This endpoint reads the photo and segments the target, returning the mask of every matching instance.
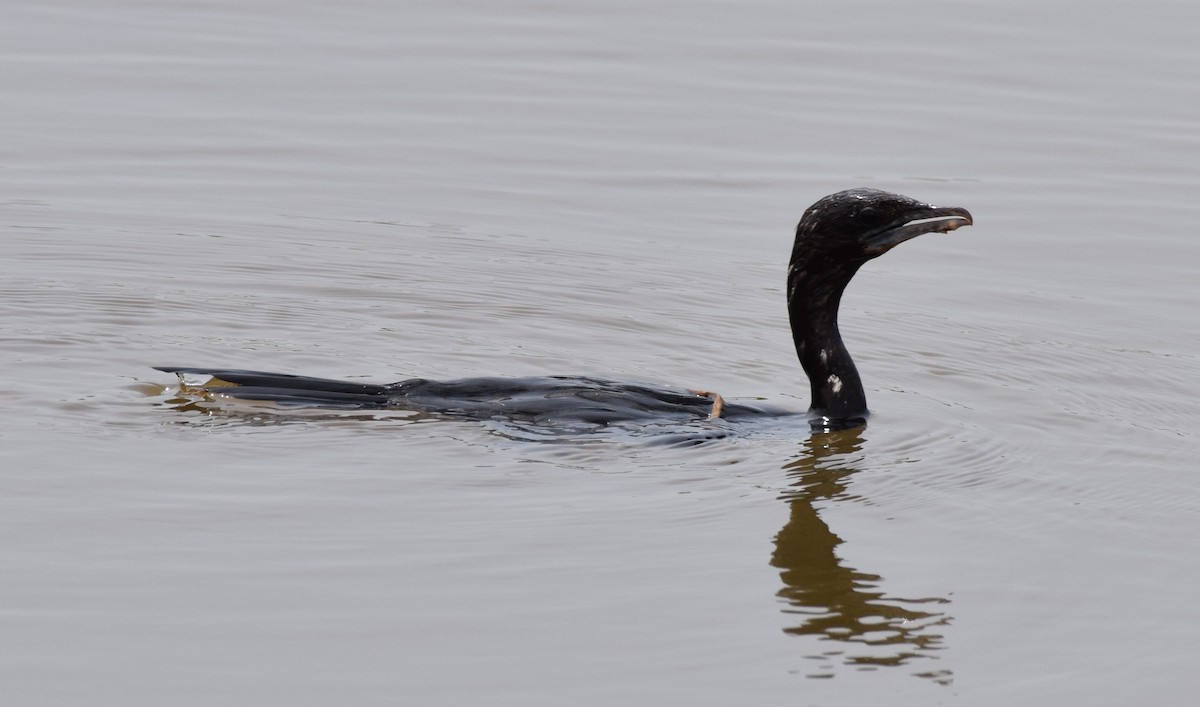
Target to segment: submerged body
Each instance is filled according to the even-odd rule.
[[[720,395],[587,377],[479,378],[444,381],[413,379],[383,385],[358,383],[265,372],[187,367],[160,367],[162,371],[180,374],[206,374],[216,379],[198,387],[183,386],[186,391],[273,402],[281,405],[349,409],[400,409],[440,416],[509,420],[549,425],[561,422],[602,426],[618,422],[648,420],[688,422],[716,419],[738,420],[798,414],[765,407],[726,403]],[[797,228],[787,279],[788,314],[797,353],[811,386],[812,404],[807,414],[817,428],[844,428],[864,423],[868,414],[861,378],[839,334],[837,319],[842,292],[861,265],[906,240],[928,232],[948,232],[973,221],[966,209],[933,207],[907,197],[871,189],[854,189],[827,196],[807,209]]]
[[[331,409],[388,409],[409,410],[437,416],[476,419],[499,418],[534,424],[581,423],[600,426],[635,420],[651,420],[687,422],[718,418],[733,420],[789,413],[764,407],[728,403],[716,394],[615,381],[600,378],[559,376],[513,378],[481,377],[444,381],[411,379],[389,384],[367,384],[256,371],[197,368],[158,367],[161,371],[183,375],[206,375],[213,378],[198,390],[250,400],[270,402],[285,406],[321,407]]]

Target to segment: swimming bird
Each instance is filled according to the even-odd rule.
[[[435,416],[503,420],[549,426],[582,424],[600,426],[626,421],[696,421],[719,418],[733,421],[792,413],[741,403],[728,403],[719,395],[706,391],[678,389],[588,377],[467,378],[449,381],[411,379],[389,384],[370,384],[258,371],[196,367],[156,367],[160,372],[209,375],[214,379],[200,386],[182,385],[183,391],[204,396],[216,394],[299,407],[408,410]],[[948,232],[973,223],[971,213],[960,207],[938,207],[901,195],[859,187],[823,197],[805,211],[797,227],[787,275],[787,307],[796,352],[811,385],[811,405],[806,415],[814,428],[841,429],[864,424],[869,413],[859,371],[844,344],[838,326],[838,310],[844,290],[862,265],[905,241],[925,233]]]

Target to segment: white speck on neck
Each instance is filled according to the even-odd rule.
[[[832,388],[832,392],[835,394],[839,393],[842,387],[842,382],[839,377],[835,374],[831,374],[828,378],[828,382]]]

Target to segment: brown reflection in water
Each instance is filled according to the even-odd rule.
[[[790,520],[776,536],[771,565],[780,568],[784,586],[777,594],[789,604],[785,612],[798,617],[801,623],[783,630],[792,635],[816,636],[829,643],[829,649],[811,657],[819,665],[807,675],[820,678],[833,677],[837,662],[863,669],[906,665],[918,658],[936,659],[944,638],[935,629],[951,620],[945,613],[925,610],[926,605],[946,605],[950,601],[943,597],[908,599],[888,596],[882,589],[883,578],[842,564],[834,549],[843,542],[820,518],[814,505],[818,501],[845,498],[847,478],[856,471],[855,462],[862,445],[861,429],[814,434],[806,443],[807,452],[784,467],[793,484],[783,498],[790,506]],[[944,669],[918,672],[914,674],[946,685],[952,681],[952,672]]]

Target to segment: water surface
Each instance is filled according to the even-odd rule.
[[[1184,4],[860,3],[823,9],[757,0],[733,4],[237,3],[13,3],[0,30],[0,87],[8,98],[0,123],[0,358],[9,374],[0,386],[0,678],[15,703],[694,704],[1180,704],[1195,694],[1196,627],[1200,366],[1195,318],[1200,132],[1200,10]],[[822,194],[868,185],[972,210],[977,226],[908,243],[862,270],[843,301],[843,332],[863,374],[874,415],[868,428],[830,435],[777,427],[739,429],[698,446],[670,435],[603,434],[550,443],[513,439],[501,425],[244,411],[176,412],[155,365],[216,365],[375,381],[482,375],[594,374],[710,390],[804,410],[808,391],[786,331],[782,284],[792,228],[804,208]]]

